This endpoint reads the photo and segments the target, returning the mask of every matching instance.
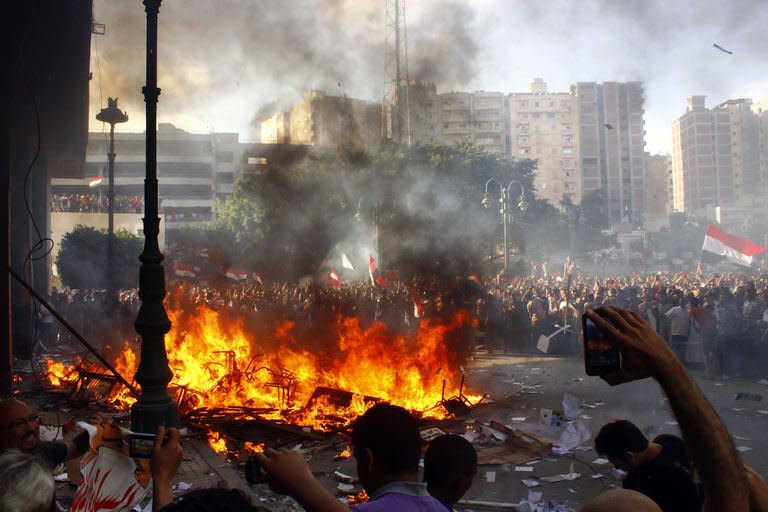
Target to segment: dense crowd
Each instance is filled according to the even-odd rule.
[[[108,198],[107,194],[96,193],[74,194],[55,194],[51,195],[51,212],[106,213],[108,210]],[[143,197],[136,195],[131,195],[115,194],[114,199],[114,211],[117,213],[143,213]]]
[[[239,317],[256,332],[277,322],[288,320],[294,323],[298,332],[321,332],[339,315],[359,318],[364,326],[380,320],[396,332],[414,331],[420,318],[450,318],[457,309],[469,309],[476,319],[475,340],[492,352],[533,352],[541,336],[551,337],[549,353],[580,353],[581,315],[589,309],[604,305],[625,308],[638,313],[671,345],[682,361],[690,365],[703,365],[709,377],[756,375],[768,360],[768,275],[694,275],[687,272],[636,274],[601,279],[570,269],[558,275],[536,272],[504,281],[500,276],[484,279],[478,276],[414,278],[408,282],[393,280],[383,288],[367,279],[336,286],[303,282],[266,282],[262,280],[232,281],[224,277],[202,284],[192,279],[175,279],[169,285],[169,307],[186,309],[201,305]],[[104,291],[53,291],[53,302],[72,318],[87,319],[94,304],[104,304]],[[139,304],[137,290],[123,290],[118,298],[127,318],[136,313]]]

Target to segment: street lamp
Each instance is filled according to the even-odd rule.
[[[142,338],[140,360],[135,379],[140,385],[141,392],[131,411],[131,427],[134,432],[154,433],[159,425],[175,427],[179,425],[178,407],[168,393],[167,386],[173,376],[168,365],[164,336],[170,330],[171,324],[163,304],[163,299],[166,293],[162,254],[159,248],[158,237],[160,220],[158,214],[157,145],[157,128],[156,124],[157,102],[160,90],[157,86],[157,19],[161,0],[144,0],[147,22],[146,57],[146,86],[142,89],[146,105],[146,173],[144,185],[144,199],[145,211],[143,221],[145,240],[143,251],[139,258],[141,262],[139,289],[141,304],[134,326]]]
[[[114,278],[115,273],[114,264],[114,164],[115,160],[114,135],[115,124],[127,122],[128,118],[126,113],[117,108],[118,98],[108,98],[108,107],[101,110],[96,116],[97,120],[110,124],[110,137],[109,150],[107,154],[108,158],[108,231],[106,262],[107,307],[109,311],[113,311],[116,303],[116,290]]]
[[[485,193],[481,204],[485,208],[489,208],[491,204],[489,196],[489,186],[493,183],[498,187],[500,194],[499,199],[503,228],[503,241],[504,247],[503,251],[505,276],[509,268],[508,229],[513,222],[513,218],[511,214],[511,207],[510,202],[512,185],[519,185],[521,191],[517,206],[521,212],[525,212],[528,207],[528,203],[526,199],[524,186],[519,182],[515,180],[510,181],[505,188],[496,180],[492,178],[485,183]]]

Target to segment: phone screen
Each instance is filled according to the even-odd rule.
[[[585,368],[586,374],[592,376],[598,376],[613,373],[621,368],[621,359],[619,350],[614,341],[598,328],[596,324],[585,315],[583,318],[583,336],[584,346]]]
[[[138,458],[150,458],[155,442],[155,435],[151,434],[132,434],[130,440],[130,448],[129,452],[131,457]]]

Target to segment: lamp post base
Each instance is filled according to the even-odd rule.
[[[131,407],[131,428],[133,432],[154,433],[159,425],[170,427],[179,427],[179,420],[177,404],[172,400],[170,396],[166,396],[165,398],[154,401],[149,401],[142,398]]]

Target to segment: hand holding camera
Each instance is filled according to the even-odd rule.
[[[664,340],[637,314],[631,311],[610,307],[602,307],[585,312],[585,321],[590,320],[602,332],[605,337],[615,344],[620,354],[620,367],[614,367],[600,375],[609,385],[616,385],[625,382],[651,377],[657,378],[661,375],[668,374],[670,365],[680,364],[674,353]],[[587,350],[584,358],[588,357]]]

